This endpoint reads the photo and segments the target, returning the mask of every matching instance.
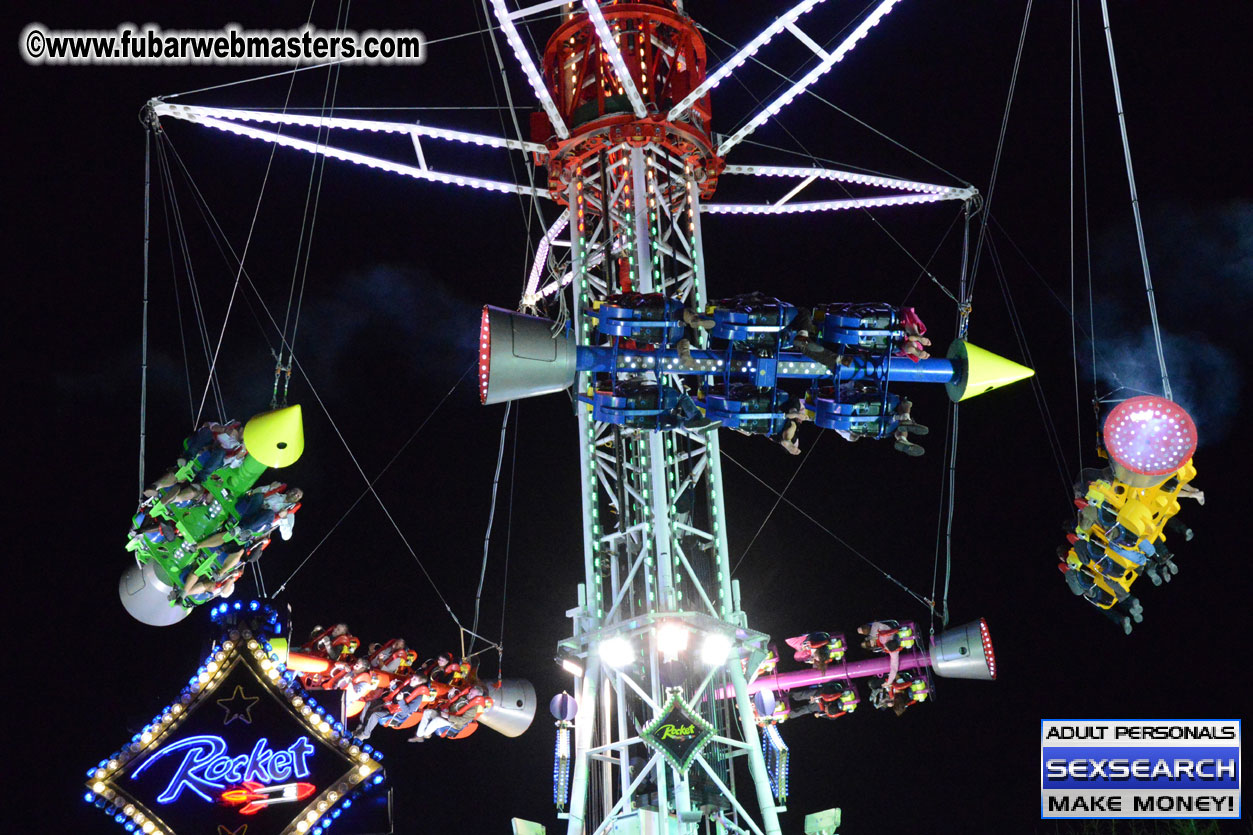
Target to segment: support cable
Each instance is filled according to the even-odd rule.
[[[228,269],[234,270],[240,262],[225,232],[174,145],[168,134],[163,132],[168,149],[177,163],[192,192],[194,203],[209,232],[210,237]],[[209,361],[209,346],[207,325],[203,315],[203,306],[199,301],[199,292],[193,276],[190,280],[206,365]],[[174,207],[180,230],[184,237],[183,244],[185,267],[190,277],[194,275],[180,209],[175,201]],[[274,349],[265,326],[246,294],[244,298],[272,354]],[[225,410],[221,404],[220,383],[214,380],[220,409]],[[244,269],[244,277],[252,286],[252,278]],[[193,403],[192,414],[194,430],[195,409]],[[252,290],[260,296],[254,285]]]
[[[506,100],[508,110],[516,137],[520,143],[526,141],[515,108],[503,57],[495,36],[495,27],[489,27],[485,30],[487,39],[492,45]],[[525,221],[527,254],[523,268],[524,293],[526,280],[534,254],[532,239],[532,213],[527,210],[524,196],[519,192],[518,197]],[[540,229],[546,227],[535,191],[534,165],[525,164],[524,169],[530,191],[531,205],[534,215],[539,221]],[[492,17],[485,0],[481,0],[480,5],[486,20],[490,21]],[[512,153],[509,160],[513,182],[517,180],[517,173]],[[493,96],[499,108],[499,97],[496,92],[495,78],[492,79]],[[505,128],[503,111],[499,116],[503,132]],[[478,8],[476,8],[476,21],[478,18]]]
[[[959,404],[953,403],[951,419],[951,436],[948,444],[949,458],[947,472],[947,488],[948,498],[945,528],[945,573],[941,604],[941,626],[946,627],[949,621],[948,599],[952,569],[952,539],[955,514],[955,491],[959,420]]]
[[[1056,303],[1071,316],[1076,317],[1077,326],[1081,334],[1093,342],[1092,353],[1092,363],[1095,370],[1098,358],[1104,359],[1104,355],[1097,350],[1095,345],[1094,314],[1091,295],[1089,301],[1089,324],[1086,328],[1078,319],[1075,312],[1067,309],[1066,303],[1049,284],[1040,271],[1028,258],[1026,254],[1003,226],[997,218],[993,217],[990,223],[997,233],[1008,243],[1030,272],[1048,292]],[[1118,387],[1125,387],[1113,366],[1106,363],[1109,367],[1106,372]],[[1091,259],[1090,246],[1086,254],[1088,274],[1089,294],[1091,294]],[[1099,400],[1096,390],[1096,382],[1094,377],[1094,400]]]
[[[1043,422],[1050,449],[1060,476],[1068,504],[1073,494],[1072,477],[1068,475],[1065,467],[1063,445],[1058,434],[1042,385],[1037,374],[1031,377],[1031,388],[1036,401],[1037,409]],[[1017,311],[999,253],[993,240],[988,238],[988,247],[991,263],[1003,295],[1015,337],[1021,353],[1029,367],[1035,367],[1022,323]]]
[[[194,319],[206,368],[209,368],[211,352],[210,334],[190,252],[190,246],[175,187],[173,171],[166,151],[173,148],[167,133],[161,132],[157,146],[159,163],[163,168],[170,209],[185,274],[187,278]],[[224,402],[219,381],[215,375],[209,375],[214,391],[215,402],[220,412],[224,412]],[[190,390],[191,378],[188,368],[188,379],[191,429],[196,429],[196,408],[193,395]],[[171,243],[171,259],[173,252]]]
[[[1074,472],[1079,472],[1083,464],[1083,438],[1080,396],[1077,337],[1077,323],[1074,315],[1076,271],[1075,230],[1076,223],[1075,212],[1075,74],[1077,61],[1081,61],[1081,56],[1076,56],[1076,33],[1078,0],[1072,0],[1071,11],[1069,51],[1070,63],[1069,86],[1069,148],[1068,159],[1069,203],[1069,298],[1072,367],[1074,383],[1075,424],[1077,444],[1077,460]]]
[[[276,598],[284,591],[288,584],[366,496],[370,494],[373,487],[405,451],[467,376],[477,365],[477,361],[471,363],[414,431],[370,482],[369,486],[363,490],[313,548],[277,589],[274,597]]]
[[[983,217],[975,250],[973,264],[970,274],[971,290],[978,276],[978,267],[983,250],[991,207],[1011,111],[1030,18],[1033,0],[1027,0],[1022,26],[1000,129],[989,185],[987,197],[983,209]]]
[[[938,502],[931,590],[929,599],[933,602],[930,619],[930,634],[935,635],[935,619],[937,614],[934,602],[937,598],[938,570],[941,546],[944,541],[943,533],[945,501],[947,493],[947,471],[942,471],[941,476]],[[946,409],[946,423],[944,431],[944,445],[941,456],[942,460],[948,458],[949,447],[951,442],[951,424],[953,413],[953,409]],[[946,561],[946,585],[949,565],[952,561]]]
[[[503,458],[506,446],[509,419],[511,414],[512,401],[507,401],[501,424],[496,466],[491,488],[488,519],[483,544],[483,552],[481,568],[475,599],[473,620],[471,630],[472,637],[470,651],[474,649],[474,636],[479,627],[481,602],[489,557],[492,532],[496,510],[499,482],[503,464]]]
[[[509,490],[509,498],[506,523],[506,535],[501,597],[500,647],[498,653],[498,672],[503,663],[503,651],[506,617],[508,574],[511,549],[513,510],[517,464],[517,454],[518,440],[520,433],[520,402],[514,417],[514,430],[511,461],[511,472]]]
[[[169,199],[166,192],[166,185],[169,175],[165,165],[163,145],[157,142],[158,168],[161,178],[162,207],[171,266],[171,275],[175,299],[175,308],[179,329],[179,334],[185,374],[190,420],[194,421],[195,413],[195,405],[191,385],[191,376],[183,314],[176,262],[174,254],[175,231],[171,223],[169,208]]]
[[[151,143],[152,133],[151,126],[146,126],[144,151],[143,242],[143,277],[141,355],[141,390],[139,423],[138,482],[138,494],[141,498],[146,485],[145,467],[146,449],[146,416],[148,381],[148,352],[149,264],[150,230]]]
[[[860,207],[860,211],[866,215],[912,262],[952,299],[953,295],[903,243],[891,233],[875,215],[867,207]],[[822,167],[822,161],[807,148],[783,122],[777,114],[771,118],[800,149],[802,154],[810,160],[816,167]],[[761,106],[762,102],[747,86],[738,76],[733,76],[737,82],[754,101],[756,105]],[[851,191],[842,183],[837,180],[835,184],[849,197],[853,196]]]
[[[236,274],[232,289],[209,367],[209,377],[202,395],[195,423],[199,424],[203,413],[205,403],[216,368],[224,338],[240,283],[243,271],[243,264],[252,239],[262,200],[278,145],[273,143],[261,186],[240,259],[239,268]],[[224,413],[220,418],[225,419]]]
[[[808,449],[781,492],[776,491],[776,500],[762,521],[754,535],[732,568],[732,575],[736,571],[747,555],[781,502],[785,500],[785,494],[797,477],[826,430],[821,430]]]
[[[982,206],[983,214],[972,263],[969,244],[970,220],[974,211],[980,210],[969,202],[965,206],[966,220],[963,236],[962,259],[959,283],[957,339],[966,339],[968,334],[971,300],[990,215],[990,210],[1001,159],[1032,7],[1032,0],[1028,0],[1025,11],[991,173],[987,197]],[[951,581],[952,557],[952,538],[955,510],[956,463],[959,437],[959,403],[953,403],[951,409],[951,431],[948,447],[949,458],[947,470],[947,509],[945,523],[945,577],[941,602],[941,625],[946,626],[949,621],[948,599]],[[998,268],[998,273],[1011,315],[1011,321],[1015,318],[1008,290]],[[1020,345],[1025,346],[1020,335]],[[1015,323],[1016,335],[1019,326]],[[1037,402],[1042,394],[1037,393]]]
[[[734,464],[777,496],[784,502],[814,524],[847,550],[880,573],[884,577],[929,609],[932,608],[931,603],[924,597],[913,591],[899,580],[840,537],[810,514],[797,505],[743,464],[723,450],[721,455]]]
[[[413,559],[458,628],[463,628],[458,618],[383,500],[374,488],[374,482],[368,478],[339,427],[297,357],[291,353],[292,364],[307,385],[358,472],[367,483],[366,491],[358,501],[367,493],[373,495]],[[190,172],[179,158],[180,166],[187,177],[201,205],[205,209],[238,267],[236,283],[242,278],[257,299],[273,330],[280,335],[280,347],[290,348],[282,334],[281,328],[266,304],[264,298],[244,268],[242,257],[235,253],[198,187],[190,176]],[[477,360],[463,373],[462,378],[477,364]]]
[[[1107,0],[1101,0],[1101,8],[1121,137],[1137,239],[1145,283],[1145,287],[1164,397],[1168,400],[1174,400],[1166,366],[1153,286],[1148,259],[1127,131],[1113,44]]]
[[[462,628],[459,620],[439,588],[434,579],[423,563],[384,501],[374,488],[374,482],[369,479],[319,393],[304,370],[298,358],[293,355],[292,361],[332,427],[356,469],[367,485],[367,490],[375,499],[411,556],[450,616],[458,628]]]
[[[941,239],[925,263],[908,290],[902,298],[901,307],[905,304],[923,277],[927,277],[947,296],[957,303],[957,297],[928,270],[948,239],[959,218],[967,210],[964,204],[954,216]]]
[[[292,334],[288,349],[289,355],[294,349],[312,252],[312,245],[325,171],[326,155],[316,154],[311,166],[302,218],[301,229],[283,326],[283,334],[286,335],[296,288],[296,272],[300,269],[299,293],[295,300],[295,319],[291,322]],[[290,381],[290,360],[284,366],[281,349],[278,354],[275,372],[275,385],[271,409],[287,404]],[[337,65],[327,73],[319,116],[325,118],[328,114],[327,101],[329,96],[329,115],[333,117],[342,65]],[[351,9],[351,0],[349,0],[343,15],[343,24],[339,24],[339,14],[337,10],[337,31],[346,28]],[[280,374],[284,374],[284,385],[281,401],[277,392]],[[316,142],[321,145],[324,128],[319,123]],[[304,270],[300,270],[301,251],[304,248]],[[330,127],[325,129],[326,141],[329,145]],[[316,193],[313,189],[315,170],[317,179]],[[307,244],[305,237],[306,219],[308,223],[308,233]],[[311,192],[313,205],[311,215],[309,205]],[[332,71],[334,75],[333,85],[331,79]]]
[[[1076,15],[1076,51],[1079,56],[1078,67],[1078,94],[1079,124],[1083,202],[1084,236],[1089,321],[1088,326],[1088,335],[1090,344],[1094,410],[1099,400],[1097,366],[1097,349],[1095,325],[1092,275],[1090,221],[1086,145],[1086,125],[1082,54],[1082,15]],[[1010,239],[1011,244],[1017,249],[1017,245]],[[1074,310],[1069,312],[1074,317]]]
[[[960,403],[951,403],[950,416],[947,422],[950,434],[946,444],[948,455],[947,478],[947,506],[945,518],[945,566],[944,581],[940,607],[941,627],[947,627],[949,620],[948,597],[951,583],[953,532],[955,512],[956,471],[959,436],[959,419]],[[971,204],[967,203],[964,208],[965,216],[962,241],[962,252],[959,277],[959,291],[961,300],[958,307],[958,339],[965,339],[968,330],[971,308],[970,301],[972,289],[969,270],[970,264],[970,223],[972,216]],[[933,593],[932,601],[933,607],[935,598]]]
[[[269,156],[247,235],[239,259],[239,266],[228,302],[222,325],[210,365],[209,376],[200,404],[195,423],[199,424],[203,414],[204,404],[215,372],[226,330],[238,291],[246,257],[255,229],[262,201],[271,171],[278,145],[275,141],[271,146],[271,152]],[[294,73],[290,78],[284,101],[284,113],[290,101],[295,79]],[[312,1],[305,25],[310,25],[316,0]],[[281,135],[283,125],[278,125],[275,135]],[[226,419],[224,410],[220,419]]]
[[[815,99],[840,114],[949,177],[964,183],[964,180],[916,151],[845,110],[815,91],[812,85],[801,91],[806,95]],[[784,83],[775,88],[775,92],[795,82],[785,74],[755,56],[749,56],[748,60],[780,78]],[[696,23],[698,29],[736,51],[740,50],[738,46],[712,32],[704,25]],[[833,44],[852,24],[848,23],[826,46]],[[870,4],[861,10],[855,19],[859,18],[870,8]],[[742,142],[762,144],[746,138]]]

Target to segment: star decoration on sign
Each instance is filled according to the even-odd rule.
[[[244,695],[242,685],[236,685],[230,698],[216,699],[217,704],[223,708],[226,713],[223,724],[228,725],[236,719],[240,719],[249,725],[252,721],[250,712],[255,703],[259,701],[261,697],[248,697]],[[234,832],[228,835],[236,835]]]
[[[217,835],[246,835],[248,825],[246,822],[235,829],[229,829],[224,825],[219,825],[217,829]]]

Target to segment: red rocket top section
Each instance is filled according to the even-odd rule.
[[[1177,471],[1193,456],[1198,442],[1197,429],[1192,419],[1184,409],[1174,402],[1158,396],[1139,396],[1119,403],[1106,418],[1103,429],[1105,446],[1111,461],[1137,474],[1163,476]]]
[[[613,1],[600,3],[600,9],[635,90],[644,103],[646,116],[637,117],[616,69],[588,15],[575,9],[549,38],[543,58],[541,75],[571,136],[558,140],[545,112],[533,112],[531,126],[532,140],[549,145],[550,188],[555,199],[564,203],[563,186],[569,182],[569,171],[585,158],[622,142],[634,145],[657,144],[694,167],[704,197],[712,193],[721,164],[712,142],[710,98],[708,91],[672,121],[667,119],[670,110],[705,80],[707,56],[704,41],[691,18],[677,11],[672,0]]]

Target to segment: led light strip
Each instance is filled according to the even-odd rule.
[[[547,262],[548,255],[553,241],[565,228],[569,221],[569,212],[567,209],[547,231],[538,245],[534,261],[522,300],[524,304],[534,304],[538,299],[537,288]]]
[[[775,99],[734,134],[723,141],[716,152],[719,157],[723,157],[728,151],[793,100],[810,85],[845,57],[856,45],[900,0],[883,0],[867,18],[862,21],[844,40],[841,44],[804,77]]]
[[[769,43],[774,36],[825,0],[804,0],[780,17],[721,65],[715,72],[707,76],[705,80],[671,109],[667,116],[667,120],[672,121],[676,119],[709,91],[715,87],[732,72],[757,53],[759,49]]]
[[[473,177],[443,173],[321,144],[210,117],[203,116],[190,120],[202,125],[246,137],[274,143],[297,150],[303,151],[419,179],[498,192],[549,197],[547,190]]]
[[[935,194],[908,194],[866,198],[855,198],[839,200],[798,203],[790,203],[781,205],[765,204],[702,204],[701,210],[710,214],[761,214],[772,215],[882,207],[888,206],[933,203],[958,198],[951,196]]]
[[[878,188],[888,188],[942,195],[951,199],[968,199],[977,194],[977,189],[953,187],[835,169],[762,165],[726,165],[722,175],[748,175],[766,177],[781,177],[812,178],[870,186]]]
[[[990,632],[986,624],[986,620],[981,618],[979,622],[980,635],[986,663],[991,678],[995,681],[997,673],[994,653],[990,636]]]
[[[546,155],[548,150],[543,144],[508,139],[456,130],[396,122],[307,115],[173,104],[158,102],[153,105],[158,116],[169,116],[195,122],[204,117],[228,120],[359,131],[403,134],[427,137],[481,146],[515,150]]]
[[[602,45],[603,50],[608,56],[618,78],[618,82],[631,103],[635,116],[643,120],[647,115],[645,104],[639,93],[599,6],[599,0],[583,0],[583,5]]]
[[[569,131],[540,73],[522,41],[504,0],[491,0],[491,5],[502,30],[538,100],[548,116],[557,136],[562,139],[568,138]]]

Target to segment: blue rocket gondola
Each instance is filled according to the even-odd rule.
[[[777,348],[777,337],[789,325],[796,315],[795,307],[784,302],[773,301],[750,305],[738,305],[720,302],[713,312],[714,326],[711,332],[713,337],[743,344],[750,349],[765,343]]]
[[[724,426],[759,434],[772,434],[778,431],[785,420],[784,407],[788,399],[787,392],[779,389],[761,389],[753,385],[732,383],[729,387],[723,384],[715,384],[708,389],[703,403],[708,417],[721,422]]]
[[[596,312],[603,344],[577,344],[572,329],[555,332],[551,321],[495,308],[485,308],[480,333],[480,399],[487,404],[570,388],[581,371],[589,375],[587,382],[608,391],[578,395],[597,409],[596,419],[622,424],[631,416],[621,412],[645,410],[659,417],[670,403],[655,400],[630,405],[609,400],[622,394],[619,375],[674,374],[774,390],[784,378],[825,383],[864,380],[881,387],[884,382],[945,384],[951,399],[958,402],[1032,375],[1031,370],[959,339],[950,347],[947,358],[914,359],[860,347],[863,334],[857,334],[858,347],[844,352],[853,362],[833,368],[814,359],[807,352],[786,348],[787,338],[779,336],[794,324],[794,307],[778,301],[713,309],[713,337],[726,340],[727,346],[691,350],[695,363],[684,365],[675,346],[685,329],[681,304],[655,294],[651,296],[622,296],[601,305]],[[877,397],[883,412],[889,412],[889,398]],[[617,335],[635,340],[636,346],[623,345]],[[846,327],[833,322],[829,328]]]
[[[833,348],[849,348],[872,352],[886,352],[896,342],[905,337],[905,330],[895,307],[882,303],[861,303],[857,304],[830,304],[821,309],[824,314],[821,319],[821,342]]]
[[[900,401],[899,395],[871,387],[863,391],[850,391],[844,386],[818,388],[807,400],[806,405],[814,414],[814,424],[822,428],[872,437],[886,437],[896,430],[898,422],[894,416]]]
[[[640,343],[659,344],[670,344],[681,338],[684,326],[682,319],[682,302],[659,294],[621,294],[610,298],[591,314],[598,319],[597,329],[603,334],[635,340]]]
[[[677,423],[677,419],[670,419],[679,403],[680,393],[673,388],[642,380],[631,380],[619,383],[615,391],[597,391],[593,397],[593,413],[596,420],[629,428],[655,429],[660,428],[673,428]]]

